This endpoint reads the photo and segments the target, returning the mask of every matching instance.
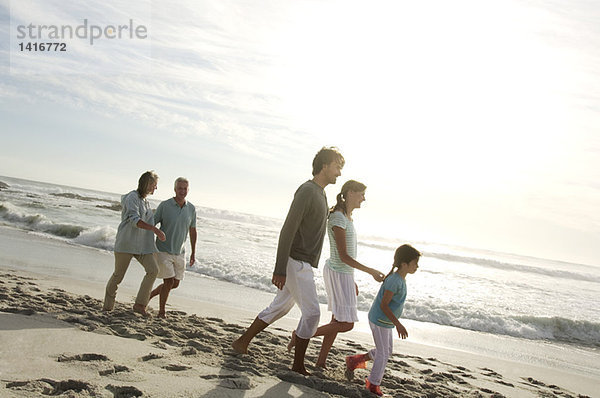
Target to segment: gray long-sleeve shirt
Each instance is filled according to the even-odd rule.
[[[318,265],[325,233],[328,210],[327,198],[323,188],[310,179],[300,186],[296,192],[284,224],[280,233],[274,275],[286,276],[288,258],[291,257],[296,260],[309,262],[315,269]]]
[[[147,199],[141,198],[135,189],[127,194],[122,196],[121,202],[122,206],[121,222],[118,227],[114,249],[115,252],[119,252],[137,254],[146,254],[158,252],[154,240],[154,232],[137,227],[137,222],[141,220],[153,226],[153,212]]]

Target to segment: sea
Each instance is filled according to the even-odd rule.
[[[600,264],[586,265],[472,248],[445,245],[432,242],[410,242],[423,253],[417,273],[407,276],[408,295],[403,318],[419,322],[526,340],[533,340],[599,353],[600,349]],[[123,193],[112,193],[0,176],[0,224],[74,244],[109,251],[113,250],[117,227],[121,217],[120,198]],[[196,205],[198,238],[195,265],[186,271],[265,291],[276,292],[271,280],[275,258],[278,236],[283,220]],[[358,234],[358,260],[385,273],[390,269],[395,248],[404,243],[391,237],[360,236],[360,214],[355,221]],[[380,286],[370,276],[357,271],[355,277],[359,289],[358,302],[359,310],[367,312]],[[328,253],[329,244],[326,239],[320,265],[316,272],[316,282],[320,303],[327,303],[321,270]],[[160,202],[150,198],[153,208]]]

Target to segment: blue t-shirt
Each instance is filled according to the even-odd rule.
[[[382,312],[381,305],[384,293],[387,290],[393,292],[393,296],[389,304],[389,306],[396,318],[398,318],[402,315],[404,303],[407,295],[407,288],[405,280],[397,273],[395,272],[385,279],[370,309],[368,315],[369,321],[380,327],[389,328],[394,328],[395,326],[387,316]]]
[[[173,197],[160,203],[154,215],[154,224],[161,224],[160,229],[165,233],[166,239],[164,242],[156,239],[156,245],[159,251],[168,253],[178,255],[184,252],[184,244],[190,228],[196,228],[196,213],[194,205],[187,200],[182,208],[178,205]]]

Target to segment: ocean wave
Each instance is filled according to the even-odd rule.
[[[416,304],[407,302],[405,308],[403,317],[414,320],[461,328],[463,329],[535,340],[546,340],[600,347],[600,323],[578,320],[573,320],[560,317],[547,317],[527,315],[519,315],[505,316],[487,313],[481,310],[474,310],[452,305],[441,307],[425,304]]]
[[[69,199],[74,199],[88,202],[95,201],[99,201],[103,202],[110,203],[110,206],[120,206],[120,202],[115,201],[110,199],[96,197],[90,196],[86,196],[75,193],[69,192],[61,192],[57,193],[50,193],[50,195]]]
[[[0,206],[0,217],[4,220],[31,230],[48,233],[57,236],[67,238],[76,238],[85,228],[82,226],[69,224],[55,223],[47,219],[47,217],[41,214],[25,214],[20,212],[17,208],[10,204],[6,203],[2,203]]]
[[[591,282],[600,283],[600,277],[589,273],[573,272],[561,270],[557,270],[500,261],[486,258],[470,256],[457,255],[448,253],[432,252],[423,251],[424,256],[459,264],[472,264],[484,267],[498,269],[505,271],[516,271],[552,277]],[[369,247],[380,250],[390,251],[394,251],[396,247],[393,243],[388,244],[369,242],[359,242],[359,246]]]
[[[108,226],[101,226],[99,227],[91,228],[83,231],[72,241],[74,242],[83,245],[102,249],[110,251],[114,251],[114,244],[117,230]]]
[[[201,217],[212,218],[250,224],[271,227],[281,227],[282,221],[277,219],[261,216],[218,209],[196,206],[197,217]]]
[[[534,274],[573,280],[580,281],[584,281],[600,283],[600,277],[592,274],[559,270],[537,267],[513,263],[503,262],[495,260],[475,257],[469,257],[456,255],[445,253],[427,253],[427,256],[432,257],[451,262],[473,264],[489,268],[500,269],[504,271],[508,271],[510,270]]]
[[[450,304],[441,305],[432,301],[426,300],[416,304],[407,300],[404,312],[403,318],[480,332],[509,336],[533,340],[547,340],[591,346],[600,347],[600,323],[567,319],[560,317],[553,317],[504,315],[489,313],[481,309]],[[260,270],[249,270],[241,265],[223,264],[219,261],[198,262],[191,271],[237,284],[269,292],[276,292],[271,282],[271,275]],[[367,290],[361,290],[357,299],[357,304],[360,311],[368,312],[376,294]],[[324,287],[320,278],[315,278],[319,300],[320,304],[326,304],[327,300]]]

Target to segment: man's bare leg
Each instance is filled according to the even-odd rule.
[[[151,293],[150,298],[150,300],[154,297],[159,295],[162,289],[163,285],[162,283],[154,289]]]
[[[175,278],[168,278],[163,280],[162,288],[160,292],[159,301],[159,310],[158,317],[162,318],[166,318],[166,303],[170,292],[174,284]]]
[[[310,373],[306,369],[304,363],[305,355],[310,339],[302,339],[296,335],[295,340],[295,347],[294,362],[292,368],[292,370],[298,373],[302,374],[306,376],[310,376]]]
[[[247,354],[248,350],[248,346],[253,338],[259,333],[266,328],[269,324],[263,321],[256,317],[252,324],[248,328],[239,338],[232,343],[232,348],[238,353],[243,354]]]
[[[292,332],[290,341],[287,346],[287,351],[290,352],[294,347],[296,343],[296,335],[295,330],[293,331]]]

